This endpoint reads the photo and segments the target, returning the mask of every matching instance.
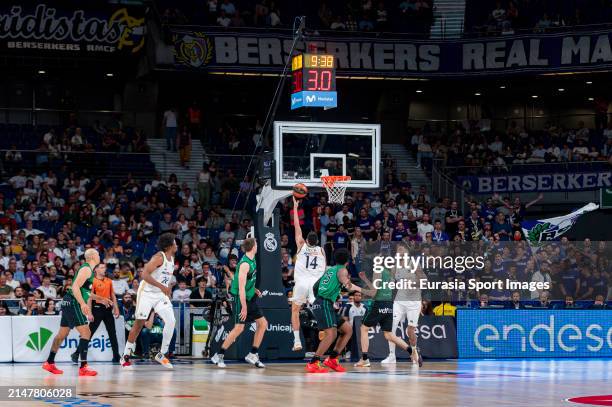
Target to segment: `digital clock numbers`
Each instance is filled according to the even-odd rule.
[[[292,99],[291,108],[294,109],[300,107],[336,107],[337,103],[335,73],[335,59],[333,55],[306,54],[301,54],[292,57]]]

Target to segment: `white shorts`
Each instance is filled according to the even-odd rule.
[[[407,326],[417,327],[422,305],[420,301],[394,301],[393,311],[394,315],[393,316],[394,320],[400,322],[407,318]]]
[[[318,277],[301,277],[298,279],[296,279],[294,288],[293,289],[293,295],[291,301],[295,304],[299,305],[303,305],[307,303],[313,303],[315,299],[313,288],[314,284],[318,281]]]
[[[164,293],[151,293],[143,290],[139,290],[137,297],[135,315],[135,319],[140,320],[144,320],[148,319],[152,309],[167,323],[167,318],[174,318],[173,306],[169,298]]]

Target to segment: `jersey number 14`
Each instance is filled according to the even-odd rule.
[[[306,267],[311,269],[316,270],[318,265],[317,263],[318,259],[318,256],[314,256],[311,260],[309,255],[306,255]]]

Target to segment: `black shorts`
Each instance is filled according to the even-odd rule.
[[[234,296],[233,302],[234,324],[244,324],[250,322],[256,321],[258,319],[263,317],[263,314],[258,306],[256,302],[257,297],[253,297],[251,300],[247,300],[247,315],[245,320],[241,321],[239,315],[241,311],[241,305],[240,300],[238,296]]]
[[[391,332],[393,324],[393,302],[389,301],[374,301],[371,306],[367,311],[362,321],[362,324],[368,327],[374,327],[379,324],[383,332]]]
[[[311,309],[317,321],[317,325],[319,330],[323,330],[336,327],[337,328],[341,327],[346,321],[340,316],[338,314],[334,308],[334,303],[329,300],[317,296],[311,308]]]
[[[77,300],[70,294],[66,294],[63,298],[61,304],[61,318],[60,327],[69,327],[71,330],[75,327],[86,325],[88,324],[88,320],[81,310],[81,308]]]

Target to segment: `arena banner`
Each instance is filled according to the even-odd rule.
[[[389,38],[353,37],[349,35],[325,36],[312,36],[297,44],[297,51],[311,50],[336,55],[338,75],[353,74],[426,77],[521,73],[537,73],[603,70],[612,67],[611,32],[602,30],[569,34],[534,34],[463,40],[416,40],[401,38]],[[174,55],[158,55],[158,61],[174,61],[174,67],[188,69],[205,69],[209,71],[259,72],[280,72],[289,55],[293,41],[290,31],[259,32],[245,31],[238,32],[209,30],[204,31],[182,30],[175,28],[173,32],[174,47],[165,51]]]
[[[419,319],[419,326],[417,329],[418,345],[424,358],[436,359],[453,358],[457,358],[456,328],[454,318],[445,316],[421,316]],[[383,359],[388,356],[389,352],[388,344],[379,326],[370,328],[369,333],[369,347],[368,354],[371,359]],[[401,322],[395,334],[408,342],[406,331],[407,326]],[[396,347],[396,356],[399,358],[409,358],[410,354]],[[354,332],[358,334],[361,324],[362,317],[356,317],[354,321]],[[361,346],[359,341],[357,341],[359,352],[361,354]]]
[[[599,172],[561,173],[525,174],[512,174],[477,176],[463,176],[457,177],[457,181],[467,192],[477,194],[506,193],[545,192],[565,192],[595,190],[612,187],[612,171],[597,171]]]
[[[50,2],[4,2],[0,7],[0,50],[19,52],[53,52],[67,54],[89,53],[108,54],[118,53],[137,54],[144,46],[146,28],[143,7],[107,6],[101,8],[82,2],[74,7],[62,2]]]
[[[47,357],[51,348],[52,341],[59,329],[61,316],[12,316],[12,338],[13,360],[17,362],[43,362]],[[88,359],[92,361],[111,361],[113,356],[109,338],[105,327],[102,323],[89,343]],[[70,355],[78,348],[79,336],[76,330],[72,330],[69,335],[62,343],[56,357],[58,362],[70,361]],[[121,316],[115,320],[118,341],[120,350],[125,342],[125,328],[123,317]]]
[[[13,358],[12,347],[12,318],[9,316],[0,317],[0,332],[3,332],[0,335],[0,362],[12,362]]]
[[[590,357],[612,357],[612,312],[608,310],[545,310],[541,309],[513,310],[479,310],[457,309],[457,338],[460,358],[475,358]]]
[[[290,309],[288,307],[284,309],[263,309],[263,313],[268,322],[268,327],[259,350],[259,354],[262,360],[304,358],[304,352],[292,352],[293,340],[293,334],[290,321],[291,315]],[[244,331],[234,344],[227,351],[225,355],[225,360],[243,360],[247,353],[249,353],[252,345],[253,336],[256,329],[256,322],[251,322],[246,324]],[[213,328],[211,331],[210,346],[210,354],[212,355],[218,351],[230,332],[234,328],[233,315],[224,317],[221,325]],[[302,337],[302,343],[305,343],[303,336]]]

